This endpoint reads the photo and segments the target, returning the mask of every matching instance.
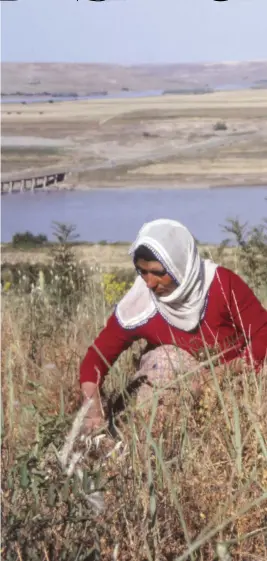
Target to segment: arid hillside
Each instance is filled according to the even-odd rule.
[[[267,61],[252,61],[250,62],[234,62],[185,64],[125,66],[102,64],[31,63],[2,63],[2,94],[26,93],[31,94],[50,93],[72,93],[84,95],[96,92],[115,92],[123,89],[136,90],[169,89],[192,87],[208,87],[212,88],[230,85],[247,86],[267,81]]]

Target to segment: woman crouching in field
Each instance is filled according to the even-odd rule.
[[[207,358],[207,348],[220,353],[220,370],[227,363],[231,363],[236,373],[241,372],[245,364],[258,370],[263,364],[266,357],[267,347],[267,313],[247,284],[235,273],[208,260],[200,257],[194,238],[186,228],[178,222],[165,219],[161,219],[145,224],[140,231],[130,251],[138,276],[132,287],[119,303],[104,328],[89,349],[81,365],[80,378],[82,392],[85,400],[92,398],[92,404],[89,410],[87,421],[88,430],[96,428],[103,423],[103,414],[98,388],[102,383],[108,369],[125,349],[138,339],[145,339],[152,349],[142,357],[139,374],[145,377],[148,384],[153,387],[159,388],[175,376],[175,372],[182,373],[199,368],[199,386],[202,378],[203,368],[199,362]]]

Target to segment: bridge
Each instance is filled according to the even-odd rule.
[[[44,190],[52,185],[55,186],[59,183],[64,182],[66,176],[69,171],[63,170],[56,170],[52,169],[46,170],[44,169],[40,172],[31,172],[27,173],[23,172],[19,172],[11,174],[6,173],[1,175],[1,194],[19,192],[31,191],[40,190]]]

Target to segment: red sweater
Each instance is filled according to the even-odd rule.
[[[203,337],[209,349],[216,347],[217,352],[224,351],[223,359],[227,362],[237,357],[244,356],[249,364],[252,356],[256,366],[263,364],[267,351],[267,313],[252,291],[240,277],[231,271],[223,267],[218,267],[217,272],[209,289],[208,300],[205,314],[196,330],[188,332],[170,326],[162,316],[158,313],[143,325],[132,329],[126,329],[120,326],[114,312],[110,317],[105,328],[101,332],[94,342],[94,346],[90,346],[80,368],[80,383],[88,381],[101,383],[110,366],[116,361],[122,351],[126,350],[134,341],[142,338],[154,346],[165,344],[173,345],[175,340],[177,346],[193,355],[204,348]],[[98,349],[99,353],[94,348]]]

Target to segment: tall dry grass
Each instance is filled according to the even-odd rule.
[[[75,440],[66,440],[81,404],[78,379],[79,364],[88,345],[103,326],[110,310],[106,299],[100,271],[96,271],[72,300],[70,291],[63,296],[62,287],[66,290],[66,278],[56,298],[41,274],[37,286],[28,293],[9,290],[2,298],[2,502],[3,530],[2,556],[8,561],[67,560],[168,561],[197,560],[210,561],[214,559],[242,561],[267,559],[267,393],[266,368],[261,374],[245,371],[240,377],[229,371],[219,378],[210,362],[210,380],[201,399],[193,399],[189,389],[192,372],[177,378],[177,392],[165,390],[161,405],[162,392],[156,393],[149,408],[136,408],[134,396],[130,398],[125,411],[111,418],[116,398],[124,391],[133,374],[142,343],[122,355],[105,381],[103,401],[109,423],[93,438],[84,438],[79,433],[81,423],[76,419]],[[257,288],[266,307],[267,301],[266,284],[263,279]]]

